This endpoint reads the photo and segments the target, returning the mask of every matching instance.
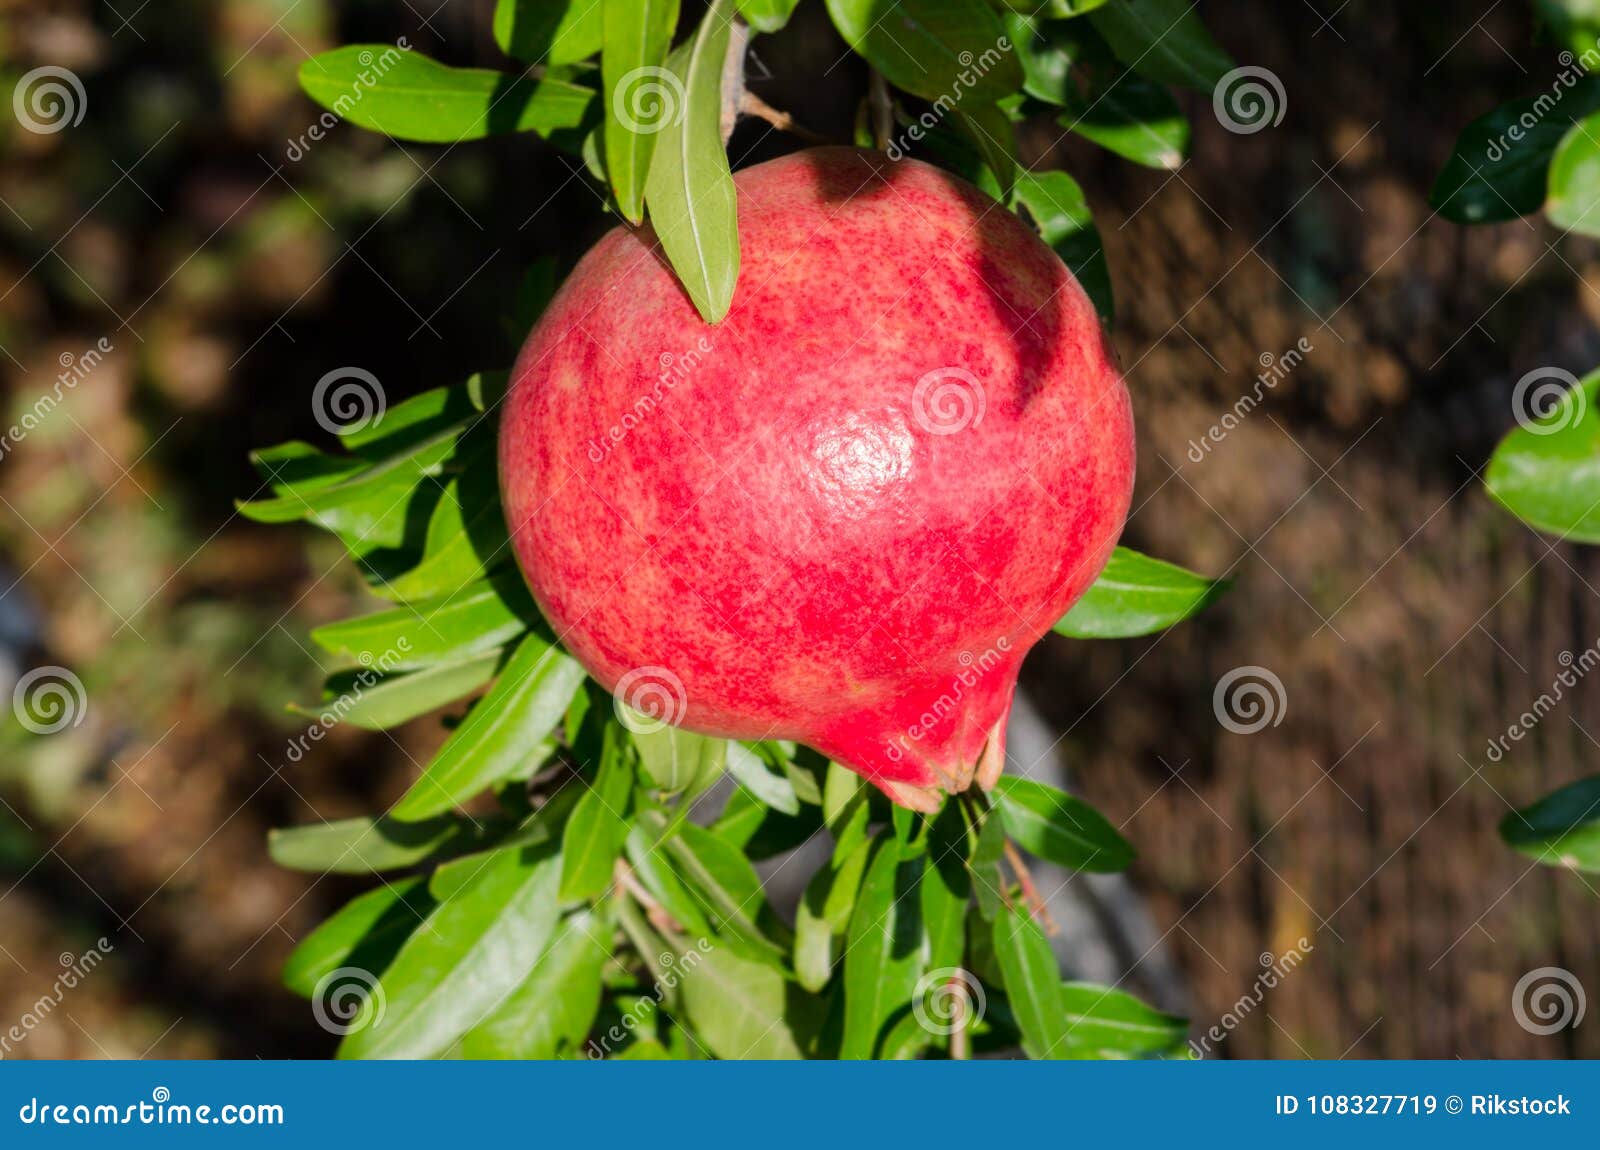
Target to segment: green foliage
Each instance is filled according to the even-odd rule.
[[[1139,73],[1159,83],[1189,87],[1209,95],[1235,64],[1209,33],[1190,0],[1121,0],[1095,9],[1088,18],[1110,45],[1117,58]]]
[[[1594,408],[1600,396],[1600,372],[1596,372],[1566,391],[1544,414],[1515,428],[1502,440],[1491,459],[1484,478],[1488,492],[1507,509],[1533,527],[1577,542],[1600,543],[1600,474],[1593,464],[1600,449],[1600,415]],[[1544,381],[1547,386],[1557,385],[1548,376]]]
[[[294,441],[255,455],[270,493],[240,510],[260,523],[306,523],[341,539],[375,600],[374,609],[318,628],[312,638],[333,662],[313,714],[317,730],[342,722],[379,731],[448,711],[452,730],[388,813],[273,831],[269,848],[280,865],[313,872],[385,876],[306,938],[285,967],[285,984],[344,1021],[343,1057],[938,1057],[967,1052],[973,1039],[1050,1054],[1160,1055],[1183,1024],[1114,991],[1064,984],[1023,896],[1022,852],[1079,870],[1124,868],[1133,848],[1084,801],[1029,780],[1005,780],[994,800],[963,795],[932,817],[891,806],[858,776],[791,742],[733,743],[655,723],[606,696],[557,641],[512,562],[494,465],[501,371],[425,392],[340,435],[333,451]],[[308,60],[301,82],[316,101],[355,124],[407,140],[448,144],[501,132],[530,131],[583,154],[628,221],[648,220],[691,299],[709,323],[728,313],[740,270],[735,195],[724,138],[735,17],[764,32],[783,27],[798,0],[717,0],[673,48],[679,4],[500,1],[494,37],[517,70],[456,69],[403,48],[354,44]],[[1170,166],[1187,153],[1188,130],[1162,83],[1195,83],[1227,63],[1191,14],[1138,0],[1057,0],[1004,13],[982,0],[829,0],[828,11],[847,40],[891,82],[897,122],[911,125],[925,100],[941,120],[925,149],[1002,197],[1060,254],[1109,322],[1112,298],[1103,249],[1083,192],[1065,172],[1028,172],[1015,163],[1015,125],[1042,110],[1135,162]],[[1102,579],[1057,629],[1072,637],[1128,637],[1178,623],[1212,600],[1225,585],[1119,549]],[[769,905],[755,864],[821,836],[832,845],[790,926]],[[993,1009],[957,1038],[921,1021],[941,987],[981,984]],[[534,266],[507,325],[519,337],[556,289],[552,265]],[[621,87],[640,70],[669,102],[659,122],[643,122]],[[353,975],[361,995],[353,1014],[333,983]],[[1173,43],[1131,50],[1163,20]]]
[[[1500,834],[1505,841],[1519,851],[1543,864],[1600,873],[1600,774],[1579,780],[1556,791],[1528,807],[1507,815],[1500,824]]]

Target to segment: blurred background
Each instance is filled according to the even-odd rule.
[[[1559,966],[1600,995],[1600,899],[1585,877],[1536,868],[1497,840],[1500,817],[1600,764],[1600,685],[1582,687],[1495,762],[1486,749],[1599,637],[1600,556],[1549,544],[1491,506],[1474,478],[1512,418],[1510,390],[1526,371],[1551,364],[1582,374],[1600,361],[1600,249],[1534,221],[1467,231],[1432,215],[1426,193],[1463,123],[1508,98],[1548,88],[1560,68],[1553,45],[1536,43],[1531,3],[1236,2],[1200,8],[1232,55],[1280,76],[1288,95],[1282,124],[1253,136],[1224,131],[1204,97],[1184,96],[1195,130],[1194,161],[1174,173],[1138,169],[1045,127],[1021,141],[1032,166],[1066,166],[1085,186],[1108,251],[1142,452],[1129,545],[1239,583],[1215,608],[1160,638],[1098,645],[1048,639],[1030,659],[1013,769],[1070,779],[1142,851],[1128,879],[1057,890],[1062,950],[1080,970],[1192,1015],[1198,1035],[1233,1012],[1215,1055],[1242,1057],[1600,1056],[1596,1025],[1539,1035],[1517,1022],[1512,989],[1528,971]],[[596,193],[573,162],[529,135],[447,147],[401,146],[344,125],[306,145],[316,110],[296,89],[299,62],[340,42],[396,39],[452,63],[497,65],[488,0],[0,0],[0,77],[11,94],[34,68],[66,68],[81,84],[72,118],[35,131],[15,100],[0,113],[0,424],[29,423],[0,456],[0,688],[41,667],[66,668],[83,687],[77,721],[47,735],[0,727],[0,1031],[21,1019],[91,950],[104,956],[4,1057],[324,1057],[336,1042],[277,981],[294,942],[365,884],[287,873],[265,856],[268,827],[361,813],[394,800],[444,732],[426,719],[392,736],[341,729],[294,762],[287,751],[322,677],[306,631],[360,606],[359,581],[332,539],[243,521],[233,503],[258,491],[246,452],[294,437],[325,444],[309,395],[325,372],[357,366],[380,379],[390,401],[510,361],[522,335],[505,322],[527,265],[545,255],[567,268],[606,226]],[[847,141],[865,76],[809,0],[785,32],[755,40],[750,87],[824,137]],[[1266,668],[1283,686],[1273,725],[1245,735],[1218,724],[1212,690],[1235,667]],[[1258,410],[1207,452],[1190,451],[1265,369],[1302,339],[1309,349]],[[798,143],[755,121],[733,137],[737,163],[779,154]],[[1261,993],[1262,958],[1304,957]]]

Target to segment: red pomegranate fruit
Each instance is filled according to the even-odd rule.
[[[571,654],[622,701],[656,718],[719,737],[802,741],[873,782],[898,803],[927,811],[974,780],[991,787],[1004,765],[1004,728],[1022,658],[1095,580],[1121,531],[1131,496],[1135,449],[1129,400],[1098,318],[1072,273],[1022,222],[978,189],[930,165],[845,148],[818,148],[737,173],[741,270],[730,313],[716,326],[703,322],[648,230],[613,229],[582,259],[530,335],[515,366],[499,438],[500,480],[516,553],[542,611]]]

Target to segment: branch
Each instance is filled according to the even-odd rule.
[[[807,128],[795,121],[791,114],[774,108],[752,92],[747,89],[741,94],[738,109],[741,113],[754,116],[767,122],[777,129],[814,144],[825,145],[831,143],[828,138]]]

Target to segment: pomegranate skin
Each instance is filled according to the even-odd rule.
[[[1125,522],[1134,476],[1133,424],[1127,393],[1095,311],[1073,275],[1028,227],[979,190],[932,166],[847,148],[818,148],[738,172],[741,272],[730,314],[716,326],[703,322],[646,229],[615,228],[581,260],[529,337],[515,366],[500,428],[499,471],[515,552],[539,605],[567,648],[601,684],[648,714],[715,736],[802,741],[867,778],[901,804],[927,810],[974,780],[991,787],[1004,764],[1003,732],[1022,658],[1097,578]]]

